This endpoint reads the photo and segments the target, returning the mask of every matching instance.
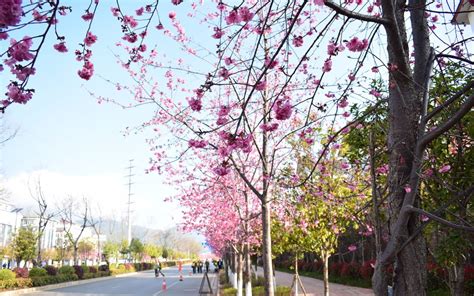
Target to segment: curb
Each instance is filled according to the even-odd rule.
[[[153,270],[147,270],[143,271],[126,273],[121,274],[112,276],[108,276],[97,278],[82,280],[73,281],[55,284],[29,288],[0,292],[0,296],[11,296],[24,294],[39,291],[44,291],[62,288],[80,285],[85,284],[107,280],[115,278],[125,277],[141,273],[152,271]]]

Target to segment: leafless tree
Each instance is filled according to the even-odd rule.
[[[90,221],[90,211],[89,202],[87,198],[83,197],[81,202],[76,201],[72,196],[63,201],[61,208],[61,221],[65,237],[69,242],[73,248],[73,256],[74,264],[78,264],[78,248],[79,242],[86,228],[91,226]],[[75,229],[73,228],[78,227]]]
[[[42,186],[40,177],[38,176],[35,181],[35,185],[28,184],[29,193],[32,199],[36,201],[37,207],[36,211],[34,213],[38,220],[37,221],[37,261],[39,264],[42,260],[42,251],[43,247],[42,244],[44,232],[48,224],[51,220],[57,213],[51,211],[48,207],[48,203],[44,194]]]

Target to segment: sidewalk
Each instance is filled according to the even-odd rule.
[[[362,296],[375,295],[371,289],[361,288],[349,286],[345,286],[340,284],[330,283],[329,286],[329,292],[331,296]],[[308,294],[316,296],[322,296],[324,291],[324,284],[322,280],[315,279],[310,277],[300,276],[308,296]],[[293,279],[293,274],[282,272],[276,271],[275,273],[276,281],[276,285],[291,286]],[[258,267],[257,274],[263,277],[263,269],[260,267]],[[299,289],[299,295],[303,295],[301,289]]]

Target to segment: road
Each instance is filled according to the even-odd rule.
[[[183,266],[183,281],[179,281],[179,275],[177,267],[163,269],[165,276],[167,287],[166,291],[162,289],[163,277],[155,278],[153,271],[142,272],[126,276],[107,279],[95,282],[82,284],[74,286],[45,291],[39,291],[26,294],[24,295],[65,296],[85,295],[90,296],[121,295],[125,296],[134,295],[144,295],[155,296],[159,295],[188,296],[198,296],[203,274],[190,275],[189,272],[191,270],[190,266]],[[217,279],[214,273],[209,273],[211,284],[216,283]]]

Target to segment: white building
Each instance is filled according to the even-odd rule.
[[[461,0],[457,8],[453,19],[453,23],[462,24],[468,25],[469,23],[471,25],[471,29],[474,33],[474,8],[473,1],[471,0]]]
[[[13,235],[18,227],[20,227],[22,217],[21,208],[17,208],[10,204],[2,201],[0,201],[0,247],[4,247],[10,243]]]
[[[49,220],[46,225],[43,231],[41,246],[42,249],[50,249],[56,247],[56,234],[59,223],[53,220]],[[21,220],[21,227],[30,227],[34,232],[38,231],[39,223],[39,218],[32,216],[24,216]]]

